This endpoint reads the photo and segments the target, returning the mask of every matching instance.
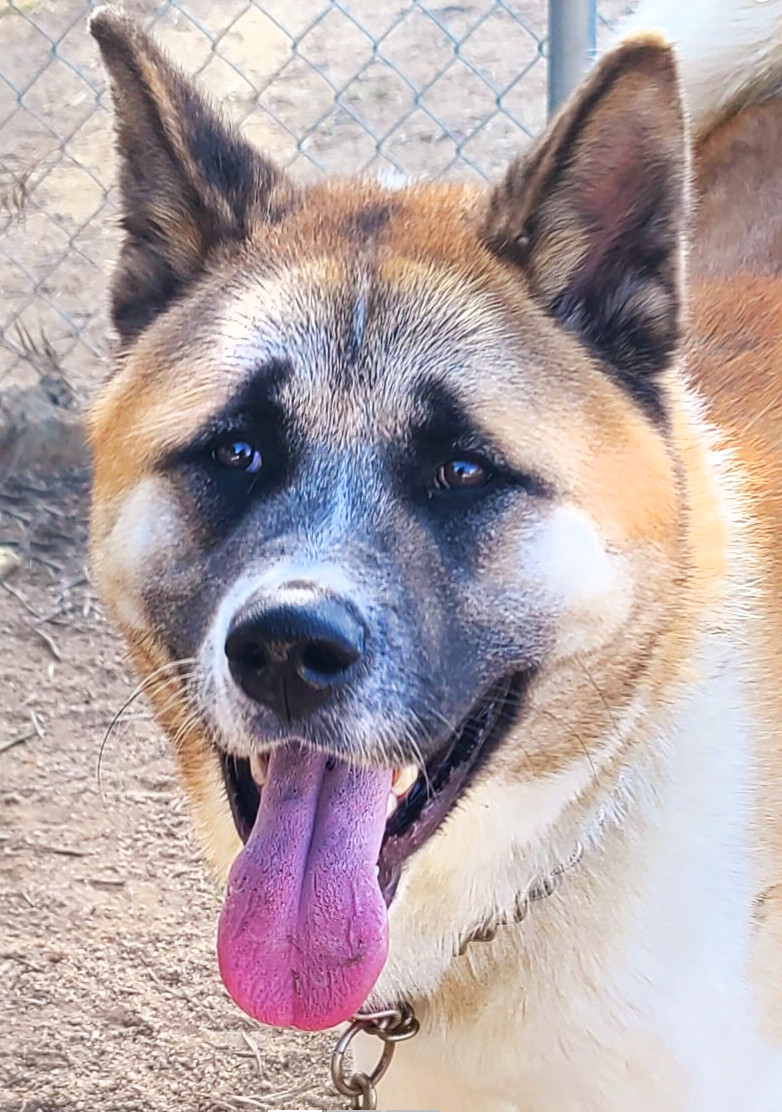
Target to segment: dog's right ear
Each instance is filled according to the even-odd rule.
[[[194,86],[137,24],[119,12],[104,8],[94,14],[89,24],[111,78],[120,169],[122,223],[126,234],[112,289],[113,324],[124,341],[133,339],[203,272],[207,260],[214,250],[244,241],[255,223],[279,220],[293,203],[294,191],[281,172],[231,130]]]
[[[683,303],[682,257],[688,210],[689,144],[674,52],[671,46],[653,32],[630,37],[605,54],[560,111],[530,152],[512,164],[501,183],[491,192],[482,237],[493,252],[517,272],[544,311],[577,338],[653,419],[664,418],[663,374],[677,351]]]

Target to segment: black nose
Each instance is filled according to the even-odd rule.
[[[233,679],[251,699],[269,706],[285,722],[306,717],[330,698],[336,689],[352,678],[364,652],[364,626],[347,605],[336,598],[305,594],[303,598],[281,602],[280,598],[254,603],[237,616],[226,639],[225,651]]]

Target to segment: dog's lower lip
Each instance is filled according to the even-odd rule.
[[[447,739],[397,804],[388,819],[378,862],[378,881],[387,904],[393,900],[405,861],[431,837],[460,797],[481,760],[500,738],[506,725],[515,713],[525,676],[520,674],[505,678],[493,686],[475,705],[460,727]],[[249,759],[234,756],[223,751],[221,757],[224,781],[236,828],[243,842],[248,841],[258,810],[268,757],[256,755]],[[400,786],[407,786],[407,772],[403,769]]]

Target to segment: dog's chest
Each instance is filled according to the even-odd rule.
[[[446,978],[431,1004],[433,1020],[413,1043],[402,1045],[379,1104],[386,1108],[427,1108],[463,1112],[732,1112],[777,1112],[782,1106],[782,1051],[767,1041],[751,975],[753,869],[746,808],[746,728],[737,698],[731,715],[723,704],[719,719],[698,701],[680,736],[669,740],[676,747],[675,774],[635,800],[636,810],[655,817],[629,834],[625,827],[547,902],[538,905],[513,938],[476,948]]]
[[[662,1019],[658,1031],[639,1022],[636,1027],[571,998],[568,1015],[543,1015],[518,998],[512,1006],[484,1012],[475,1023],[451,1029],[445,1037],[423,1034],[412,1044],[402,1046],[380,1097],[380,1108],[435,1109],[450,1112],[661,1112],[778,1112],[782,1104],[782,1069],[776,1052],[752,1037],[750,1020],[745,1011],[742,1023],[723,1025],[691,1016],[692,1030],[671,1030]]]

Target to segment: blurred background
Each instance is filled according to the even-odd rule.
[[[228,1001],[217,974],[213,940],[221,896],[201,864],[192,828],[177,789],[170,755],[137,689],[124,650],[104,618],[90,583],[87,554],[88,466],[81,415],[106,371],[111,342],[105,310],[107,279],[119,240],[109,98],[95,45],[86,30],[88,0],[0,0],[0,1017],[0,1112],[241,1112],[279,1108],[339,1108],[344,1102],[327,1086],[330,1039],[259,1029]],[[258,144],[301,177],[384,170],[435,178],[490,179],[544,126],[548,104],[587,63],[588,42],[605,43],[628,4],[615,0],[541,0],[126,0],[125,10],[140,18]]]

